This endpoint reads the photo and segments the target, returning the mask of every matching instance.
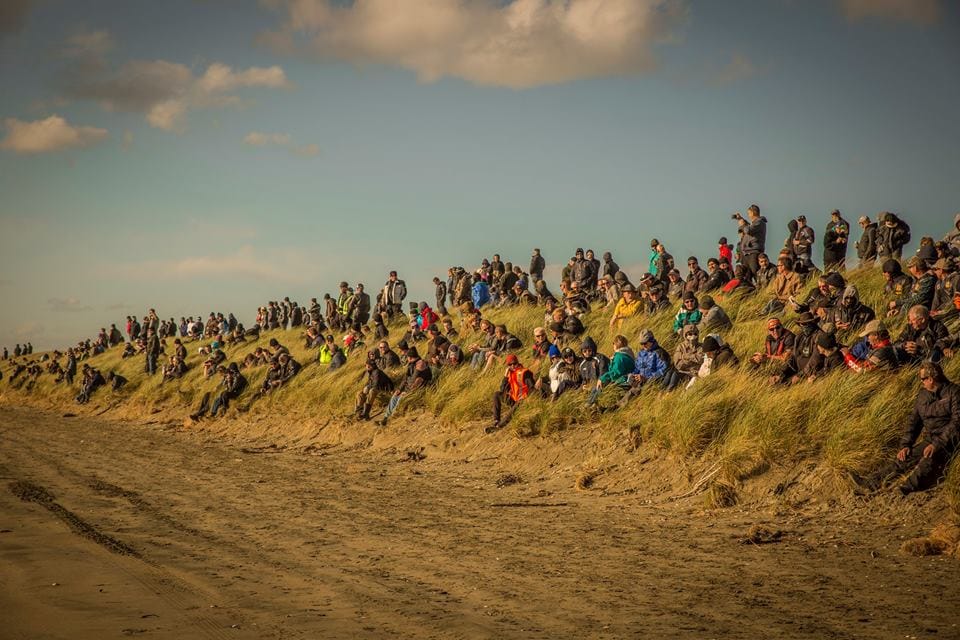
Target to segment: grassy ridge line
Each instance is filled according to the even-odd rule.
[[[732,484],[764,472],[771,464],[818,458],[837,471],[870,469],[890,454],[919,387],[915,370],[859,375],[842,370],[814,383],[772,388],[765,384],[765,374],[744,369],[724,371],[700,381],[690,390],[667,394],[650,386],[625,410],[596,416],[583,406],[584,395],[570,392],[555,403],[532,401],[516,412],[510,428],[521,436],[544,435],[587,423],[600,434],[613,437],[628,429],[631,437],[680,455],[720,463],[722,481]],[[253,404],[248,415],[281,418],[288,423],[312,418],[349,415],[363,372],[363,351],[356,352],[342,370],[330,372],[316,362],[316,350],[306,350],[298,331],[265,331],[257,342],[227,347],[228,360],[239,361],[246,353],[276,337],[306,367],[289,385]],[[197,342],[188,344],[190,370],[182,380],[160,384],[160,376],[149,378],[143,373],[143,356],[122,361],[119,347],[87,361],[103,371],[116,370],[131,381],[121,393],[98,390],[91,406],[80,410],[92,412],[110,402],[118,404],[112,412],[119,417],[138,417],[162,409],[185,417],[206,392],[216,392],[219,376],[202,380]],[[477,421],[478,429],[490,419],[490,397],[499,384],[502,366],[481,374],[466,367],[444,371],[434,389],[402,406],[400,413],[428,412],[454,425]],[[716,298],[734,321],[735,326],[723,336],[742,359],[761,348],[766,332],[762,310],[770,296],[763,293],[747,297]],[[635,347],[640,328],[650,328],[670,353],[676,344],[671,335],[673,311],[628,320],[619,331],[608,327],[610,311],[595,310],[585,317],[586,334],[594,338],[603,352],[610,354],[613,335],[623,332]],[[543,324],[542,308],[516,307],[486,311],[485,317],[505,325],[525,342],[521,360],[527,363],[533,328]],[[31,393],[3,385],[3,396],[30,401],[42,400],[60,408],[78,411],[73,401],[77,389],[54,384],[51,376],[43,375]],[[883,280],[879,270],[849,272],[848,279],[857,286],[863,300],[875,309],[883,309]],[[947,490],[954,508],[960,511],[960,463],[954,463],[948,475]],[[258,388],[266,373],[266,367],[245,371],[252,389]],[[946,364],[949,378],[960,379],[960,357]],[[390,343],[395,344],[405,329],[399,324],[391,328]],[[890,328],[895,337],[904,323],[902,318]],[[252,390],[229,410],[245,404]],[[851,343],[855,337],[839,334],[842,342]],[[461,336],[461,344],[473,342],[472,336]],[[786,325],[793,326],[793,314],[786,314]]]

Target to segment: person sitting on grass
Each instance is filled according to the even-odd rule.
[[[785,364],[791,357],[795,346],[795,334],[784,327],[780,319],[776,317],[770,317],[767,322],[767,335],[764,342],[764,351],[754,353],[749,362],[756,367],[763,367],[769,365],[775,365],[782,369]]]
[[[378,368],[385,371],[402,365],[401,360],[397,353],[390,348],[386,340],[381,340],[377,345],[376,363]]]
[[[372,407],[378,401],[384,404],[389,401],[390,395],[395,389],[395,385],[387,373],[378,367],[375,361],[368,359],[365,364],[366,378],[364,385],[356,396],[355,413],[357,420],[369,420]]]
[[[728,330],[732,328],[733,324],[726,312],[716,303],[711,295],[707,294],[700,297],[698,306],[702,316],[698,326],[703,333],[708,333]]]
[[[91,396],[97,389],[106,384],[106,381],[98,369],[91,367],[87,364],[84,364],[82,369],[83,377],[81,385],[81,392],[76,398],[77,404],[85,404],[89,401]]]
[[[764,309],[764,316],[782,312],[785,308],[786,304],[799,293],[802,287],[800,276],[795,272],[793,260],[788,257],[779,257],[777,264],[777,274],[773,281],[773,297]]]
[[[637,396],[645,385],[653,381],[664,381],[671,370],[671,360],[669,355],[657,342],[651,330],[645,329],[640,332],[639,340],[641,348],[636,357],[634,371],[627,376],[627,382],[630,387],[628,391],[621,399],[618,405],[622,408],[626,406],[632,398]]]
[[[897,351],[892,344],[889,332],[882,321],[875,319],[867,324],[858,337],[866,339],[866,344],[857,344],[850,348],[840,348],[847,367],[856,372],[876,371],[889,371],[897,369],[901,364]]]
[[[945,325],[938,320],[931,317],[927,307],[920,305],[915,305],[908,310],[908,324],[903,330],[894,345],[901,361],[916,364],[926,360],[939,363],[943,356],[942,345],[949,333]]]
[[[657,283],[649,289],[648,298],[646,302],[645,311],[648,315],[653,315],[659,312],[670,308],[670,303],[667,297],[663,283]]]
[[[703,362],[704,356],[702,346],[699,339],[699,330],[697,325],[690,324],[683,327],[681,340],[678,344],[673,355],[673,367],[667,376],[665,383],[667,391],[672,390],[696,376]]]
[[[169,359],[168,364],[162,367],[162,384],[170,380],[179,379],[183,377],[187,370],[185,363],[176,355],[171,355]],[[205,363],[205,370],[204,377],[209,377],[210,373],[207,373],[207,368]]]
[[[641,302],[637,296],[635,287],[631,284],[626,284],[621,287],[621,297],[616,303],[609,325],[611,327],[620,327],[625,319],[635,316],[641,310]]]
[[[898,487],[900,494],[904,495],[929,488],[942,479],[947,466],[960,441],[960,388],[947,378],[938,364],[926,362],[919,367],[920,389],[914,403],[913,410],[906,422],[895,459],[868,477],[852,474],[856,483],[865,490],[875,491],[896,477],[908,473],[907,477]]]
[[[584,339],[580,346],[581,359],[579,365],[581,382],[583,390],[592,390],[600,377],[606,372],[610,365],[610,359],[605,355],[597,353],[596,342],[589,336]]]
[[[405,377],[400,385],[395,391],[389,402],[383,418],[375,423],[379,426],[383,427],[387,425],[389,419],[398,408],[402,400],[411,394],[424,388],[431,383],[433,379],[432,372],[426,361],[421,359],[415,347],[410,347],[406,353],[408,363]]]
[[[534,375],[530,370],[523,367],[516,355],[511,353],[505,359],[506,369],[498,391],[493,394],[493,423],[485,429],[485,433],[491,433],[501,428],[508,423],[514,413],[523,401],[528,398],[535,387]],[[509,405],[505,415],[502,411],[502,405],[505,401]]]
[[[823,332],[818,335],[816,343],[817,357],[805,372],[807,381],[811,382],[835,370],[845,368],[844,360],[844,356],[840,351],[841,345],[837,342],[835,334]]]
[[[633,373],[635,365],[635,356],[629,345],[626,337],[618,334],[613,340],[614,353],[607,371],[600,376],[587,401],[588,406],[595,404],[604,386],[616,386],[624,390],[629,389],[628,376]]]
[[[674,333],[680,334],[683,328],[688,325],[696,325],[702,320],[702,313],[699,307],[699,302],[695,294],[688,291],[683,295],[682,299],[681,306],[675,317],[673,324],[673,329]]]
[[[330,359],[328,371],[334,371],[340,368],[346,364],[347,360],[346,352],[335,343],[330,346]]]
[[[730,346],[722,342],[718,336],[709,335],[702,341],[703,361],[695,376],[694,375],[686,385],[687,390],[694,385],[697,379],[709,377],[713,373],[724,368],[731,368],[739,366],[739,360],[732,350]]]
[[[797,320],[800,330],[796,338],[794,351],[779,375],[774,377],[773,382],[783,384],[793,384],[801,381],[808,366],[817,357],[816,344],[817,336],[822,332],[813,313],[806,311],[798,316]]]
[[[838,304],[833,309],[830,320],[838,331],[856,331],[875,318],[875,311],[859,299],[859,294],[856,286],[851,284],[845,288]]]

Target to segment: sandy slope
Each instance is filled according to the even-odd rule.
[[[884,500],[841,512],[726,509],[703,512],[696,498],[670,501],[635,484],[626,491],[622,476],[593,491],[575,491],[570,472],[551,473],[553,452],[547,444],[524,465],[507,444],[466,455],[432,455],[415,462],[404,449],[389,446],[281,447],[232,442],[224,434],[172,425],[101,422],[5,407],[0,412],[0,593],[0,638],[105,638],[135,635],[159,638],[351,638],[764,637],[855,638],[960,637],[956,607],[960,599],[960,565],[953,560],[908,558],[895,552],[901,538],[919,533],[927,522],[904,527]],[[758,521],[785,534],[779,544],[742,544],[739,539]],[[12,482],[48,492],[48,501],[24,502],[7,490]],[[523,482],[498,488],[496,480],[506,472],[519,472]],[[126,544],[136,555],[117,554],[104,540]]]

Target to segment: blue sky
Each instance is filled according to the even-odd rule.
[[[771,222],[768,245],[781,243],[787,219],[803,212],[819,232],[835,207],[851,221],[886,209],[902,213],[920,235],[943,236],[960,206],[960,130],[960,15],[954,3],[934,0],[764,0],[723,3],[674,0],[454,0],[329,2],[325,0],[118,2],[75,3],[64,0],[7,0],[0,12],[0,263],[0,346],[30,340],[43,347],[67,345],[110,322],[155,306],[164,317],[232,310],[248,323],[258,303],[287,296],[304,303],[345,279],[379,287],[390,268],[398,268],[417,298],[432,299],[430,278],[452,264],[471,266],[495,252],[526,265],[531,247],[540,246],[550,263],[563,262],[577,246],[611,251],[622,265],[641,265],[655,235],[677,256],[713,254],[717,237],[736,234],[728,214],[757,201]]]

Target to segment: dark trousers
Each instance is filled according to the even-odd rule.
[[[146,358],[145,371],[147,374],[152,375],[156,372],[156,365],[157,355],[147,354]]]
[[[845,269],[845,265],[846,251],[832,250],[824,250],[824,270],[834,269],[839,270]]]
[[[513,398],[506,393],[495,392],[493,395],[493,418],[495,423],[504,424],[509,421],[518,403],[513,400]],[[508,406],[504,416],[502,413],[502,404],[505,402]]]
[[[870,478],[870,485],[877,488],[886,480],[896,475],[905,473],[912,469],[912,471],[905,481],[904,486],[914,491],[922,491],[935,485],[943,475],[947,464],[950,460],[953,452],[956,448],[956,441],[946,448],[938,447],[930,458],[923,458],[923,450],[931,443],[926,439],[916,442],[903,462],[895,459]]]
[[[750,272],[754,278],[759,271],[759,253],[751,253],[743,253],[741,262]]]

